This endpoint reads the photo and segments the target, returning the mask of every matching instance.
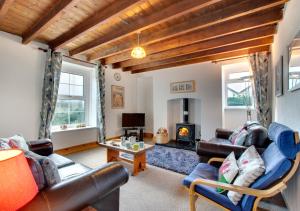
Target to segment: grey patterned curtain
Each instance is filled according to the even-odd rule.
[[[270,84],[271,82],[269,74],[269,53],[267,52],[258,52],[260,53],[256,53],[249,55],[249,59],[251,66],[253,74],[254,93],[256,105],[257,116],[258,120],[263,126],[268,127],[272,120],[272,110],[271,101],[270,97],[272,92]]]
[[[40,115],[41,121],[40,123],[39,138],[50,138],[51,134],[50,130],[51,124],[51,122],[53,118],[56,105],[59,85],[61,71],[62,61],[62,54],[58,52],[51,52],[51,50],[48,50],[47,54],[47,58],[44,76],[44,80],[42,98],[42,107]]]
[[[99,134],[98,141],[101,142],[105,142],[106,134],[105,129],[105,68],[99,63],[98,62],[96,69],[96,73],[97,93],[97,125],[99,129]]]

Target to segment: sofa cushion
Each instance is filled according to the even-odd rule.
[[[0,140],[0,150],[2,150],[11,149],[11,148],[7,142],[1,139]]]
[[[266,169],[264,175],[257,179],[251,186],[251,188],[262,189],[268,188],[271,185],[279,179],[283,177],[290,169],[292,165],[291,161],[285,157],[281,151],[277,147],[276,143],[271,143],[268,147],[264,152],[262,155],[262,159],[264,160],[265,168]],[[242,199],[241,204],[241,208],[242,206],[243,210],[248,211],[252,210],[252,206],[254,202],[255,198],[254,196],[246,195]]]
[[[294,131],[292,130],[288,127],[278,123],[275,122],[270,124],[268,132],[269,139],[276,143],[278,147],[285,156],[290,159],[294,159],[299,149],[298,149],[296,144],[295,142]]]
[[[218,178],[218,169],[215,167],[205,163],[199,163],[196,167],[191,174],[184,178],[183,182],[183,186],[184,185],[189,188],[191,184],[195,179],[200,178],[212,180],[216,181]],[[202,185],[196,185],[195,187],[195,191],[200,194],[214,201],[231,210],[236,211],[241,211],[240,207],[235,205],[229,200],[227,196],[217,192],[216,188]]]
[[[14,136],[6,138],[1,138],[3,142],[4,141],[9,144],[13,148],[17,148],[21,149],[25,151],[28,151],[29,149],[28,145],[27,145],[26,141],[23,136],[19,135],[14,135]]]
[[[231,184],[234,179],[238,173],[239,169],[237,165],[237,162],[235,157],[234,152],[231,152],[223,162],[220,168],[219,169],[219,180],[217,181],[229,184]],[[221,193],[225,191],[225,190],[221,188],[217,188],[217,192]]]
[[[76,163],[76,164],[66,166],[59,169],[58,170],[60,177],[62,180],[63,181],[71,178],[76,177],[91,170],[92,169],[81,164]]]
[[[248,134],[247,130],[243,129],[237,134],[237,135],[233,137],[231,141],[233,145],[236,145],[243,146],[246,139],[248,135]]]
[[[26,151],[25,154],[26,157],[31,157],[37,160],[40,164],[43,170],[44,175],[46,184],[46,187],[49,187],[62,181],[59,175],[57,167],[53,161],[47,157],[46,156],[42,156],[30,151]]]
[[[235,129],[228,139],[233,145],[234,143],[234,141],[238,135],[244,128],[242,127]]]
[[[233,184],[239,186],[248,187],[260,176],[264,173],[265,169],[264,162],[256,150],[254,146],[251,146],[245,151],[237,161],[239,169],[239,173]],[[242,194],[237,192],[229,191],[227,195],[230,200],[236,205],[238,204],[242,197]]]
[[[249,147],[252,145],[253,145],[256,147],[262,148],[267,147],[267,146],[269,143],[268,136],[268,132],[266,128],[260,125],[256,124],[252,124],[246,127],[248,134],[245,140],[244,146]]]
[[[61,168],[62,168],[69,165],[75,164],[75,162],[65,157],[58,154],[52,153],[54,154],[49,155],[48,158],[52,160],[56,165],[58,169]]]
[[[26,155],[26,158],[32,173],[35,181],[37,185],[39,190],[41,190],[46,187],[46,185],[45,176],[41,165],[37,159],[35,157]]]

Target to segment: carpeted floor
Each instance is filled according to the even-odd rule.
[[[121,187],[120,202],[120,211],[189,211],[188,197],[188,193],[181,184],[184,175],[160,168],[155,166],[147,165],[147,169],[136,176],[131,176],[128,183]],[[75,161],[79,162],[93,168],[106,163],[106,149],[102,148],[96,148],[91,150],[71,154],[66,156]],[[197,203],[197,211],[217,211],[221,209],[214,207],[206,201],[198,198]],[[132,166],[124,162],[121,163],[130,171],[132,170]],[[282,209],[276,209],[267,207],[263,207],[269,210],[279,211]]]
[[[120,202],[120,211],[189,211],[188,198],[188,193],[181,184],[184,175],[160,168],[155,166],[147,165],[147,169],[143,172],[141,172],[136,176],[131,176],[128,183],[121,187]],[[66,156],[75,161],[79,162],[93,168],[106,163],[106,149],[100,148],[94,149],[82,152],[71,154]],[[198,211],[202,210],[209,211],[216,211],[220,210],[213,206],[212,206],[205,201],[200,199],[197,203],[198,205]],[[132,166],[124,162],[121,163],[131,172],[132,170]]]

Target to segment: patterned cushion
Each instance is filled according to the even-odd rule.
[[[254,181],[264,173],[265,169],[264,161],[263,160],[260,156],[253,145],[244,152],[238,160],[239,173],[233,184],[236,185],[245,187],[249,187]],[[230,200],[236,205],[238,204],[242,197],[242,194],[236,192],[230,191],[229,191],[227,195]]]
[[[41,165],[38,160],[34,157],[27,155],[26,154],[26,158],[32,173],[39,190],[41,190],[45,187],[46,187],[45,177]]]
[[[230,201],[226,195],[218,193],[214,187],[207,186],[199,184],[195,186],[195,191],[200,194],[214,201],[219,204],[221,204],[225,207],[232,211],[241,211],[240,206],[235,205]],[[216,181],[218,178],[218,170],[217,168],[206,163],[199,163],[195,168],[190,175],[186,176],[183,181],[183,185],[184,185],[189,188],[191,184],[194,180],[198,178],[202,178]]]
[[[48,187],[58,183],[61,182],[61,177],[60,179],[59,173],[57,167],[53,161],[48,158],[49,157],[39,155],[30,151],[26,151],[25,154],[28,157],[32,157],[36,159],[40,164],[43,170],[43,173],[45,178],[46,186]]]
[[[44,173],[47,183],[48,186],[52,186],[62,181],[61,180],[58,170],[58,169],[54,162],[50,159],[46,157],[47,158],[43,160],[42,165]]]
[[[219,169],[219,182],[221,182],[229,184],[232,182],[238,173],[239,169],[237,165],[237,162],[235,157],[234,152],[231,152],[223,162],[220,168]],[[217,188],[217,192],[221,193],[225,191],[225,190],[221,188]]]
[[[2,150],[11,149],[11,148],[7,142],[1,139],[0,140],[0,150]]]
[[[248,132],[244,129],[242,129],[232,140],[232,144],[235,145],[243,146],[246,139],[248,135]]]
[[[29,149],[28,145],[27,145],[26,141],[23,136],[19,135],[14,135],[14,136],[7,138],[0,138],[7,143],[13,148],[17,148],[21,149],[25,151],[28,151]]]
[[[245,128],[241,127],[236,129],[235,129],[228,139],[233,145],[233,141],[239,133],[239,132]]]

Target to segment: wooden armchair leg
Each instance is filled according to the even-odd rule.
[[[253,205],[252,211],[257,211],[258,210],[258,206],[261,199],[262,198],[257,197],[255,200],[255,201]]]
[[[189,196],[190,210],[191,211],[196,211],[196,205],[195,204],[198,197],[194,194],[192,193],[190,193]]]

